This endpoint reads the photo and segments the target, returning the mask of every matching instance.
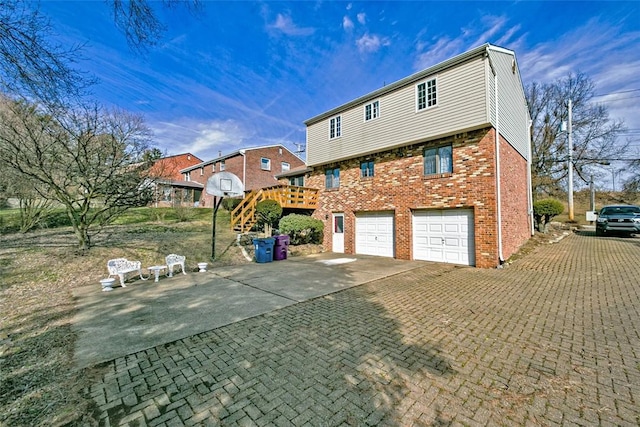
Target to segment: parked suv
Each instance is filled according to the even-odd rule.
[[[640,234],[640,206],[626,205],[611,205],[603,207],[599,212],[596,222],[596,235],[600,236],[617,233],[622,234]]]

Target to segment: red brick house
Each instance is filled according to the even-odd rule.
[[[150,169],[149,174],[156,179],[156,192],[154,204],[157,207],[166,207],[180,205],[185,205],[192,206],[200,199],[203,188],[202,184],[193,183],[184,181],[180,170],[202,162],[200,158],[190,153],[183,153],[158,159]]]
[[[295,168],[304,167],[304,162],[292,152],[282,145],[265,146],[248,148],[235,151],[226,155],[222,155],[214,159],[186,167],[180,170],[183,182],[196,183],[205,187],[208,178],[217,172],[225,171],[230,172],[238,176],[245,186],[245,192],[278,184],[275,176]],[[199,206],[212,207],[213,197],[203,191],[199,200]]]
[[[427,260],[490,268],[499,265],[515,252],[533,233],[530,175],[530,119],[514,51],[485,44],[307,120],[307,175],[304,185],[319,189],[318,206],[313,215],[325,222],[324,246],[328,250],[353,254],[369,254],[409,260]]]

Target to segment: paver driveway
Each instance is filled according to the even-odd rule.
[[[640,417],[640,238],[597,238],[591,233],[572,235],[555,244],[542,247],[503,270],[484,270],[430,265],[302,303],[107,362],[108,373],[87,390],[97,405],[96,414],[102,425],[293,425],[297,426],[378,425],[639,425]]]

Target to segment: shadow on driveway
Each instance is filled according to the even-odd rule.
[[[421,267],[428,263],[385,258],[325,253],[268,263],[217,268],[204,273],[178,274],[171,278],[161,277],[160,282],[135,280],[127,284],[126,288],[116,287],[112,292],[102,292],[99,285],[75,289],[78,310],[72,325],[78,333],[75,357],[76,364],[82,368],[180,339],[345,289]]]

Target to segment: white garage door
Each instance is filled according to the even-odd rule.
[[[475,256],[473,211],[465,209],[451,209],[449,210],[429,210],[413,212],[413,259],[418,260],[423,260],[468,265],[475,265]]]
[[[392,212],[369,212],[356,214],[356,242],[355,246],[356,254],[372,255],[390,257],[394,257],[394,221]]]

